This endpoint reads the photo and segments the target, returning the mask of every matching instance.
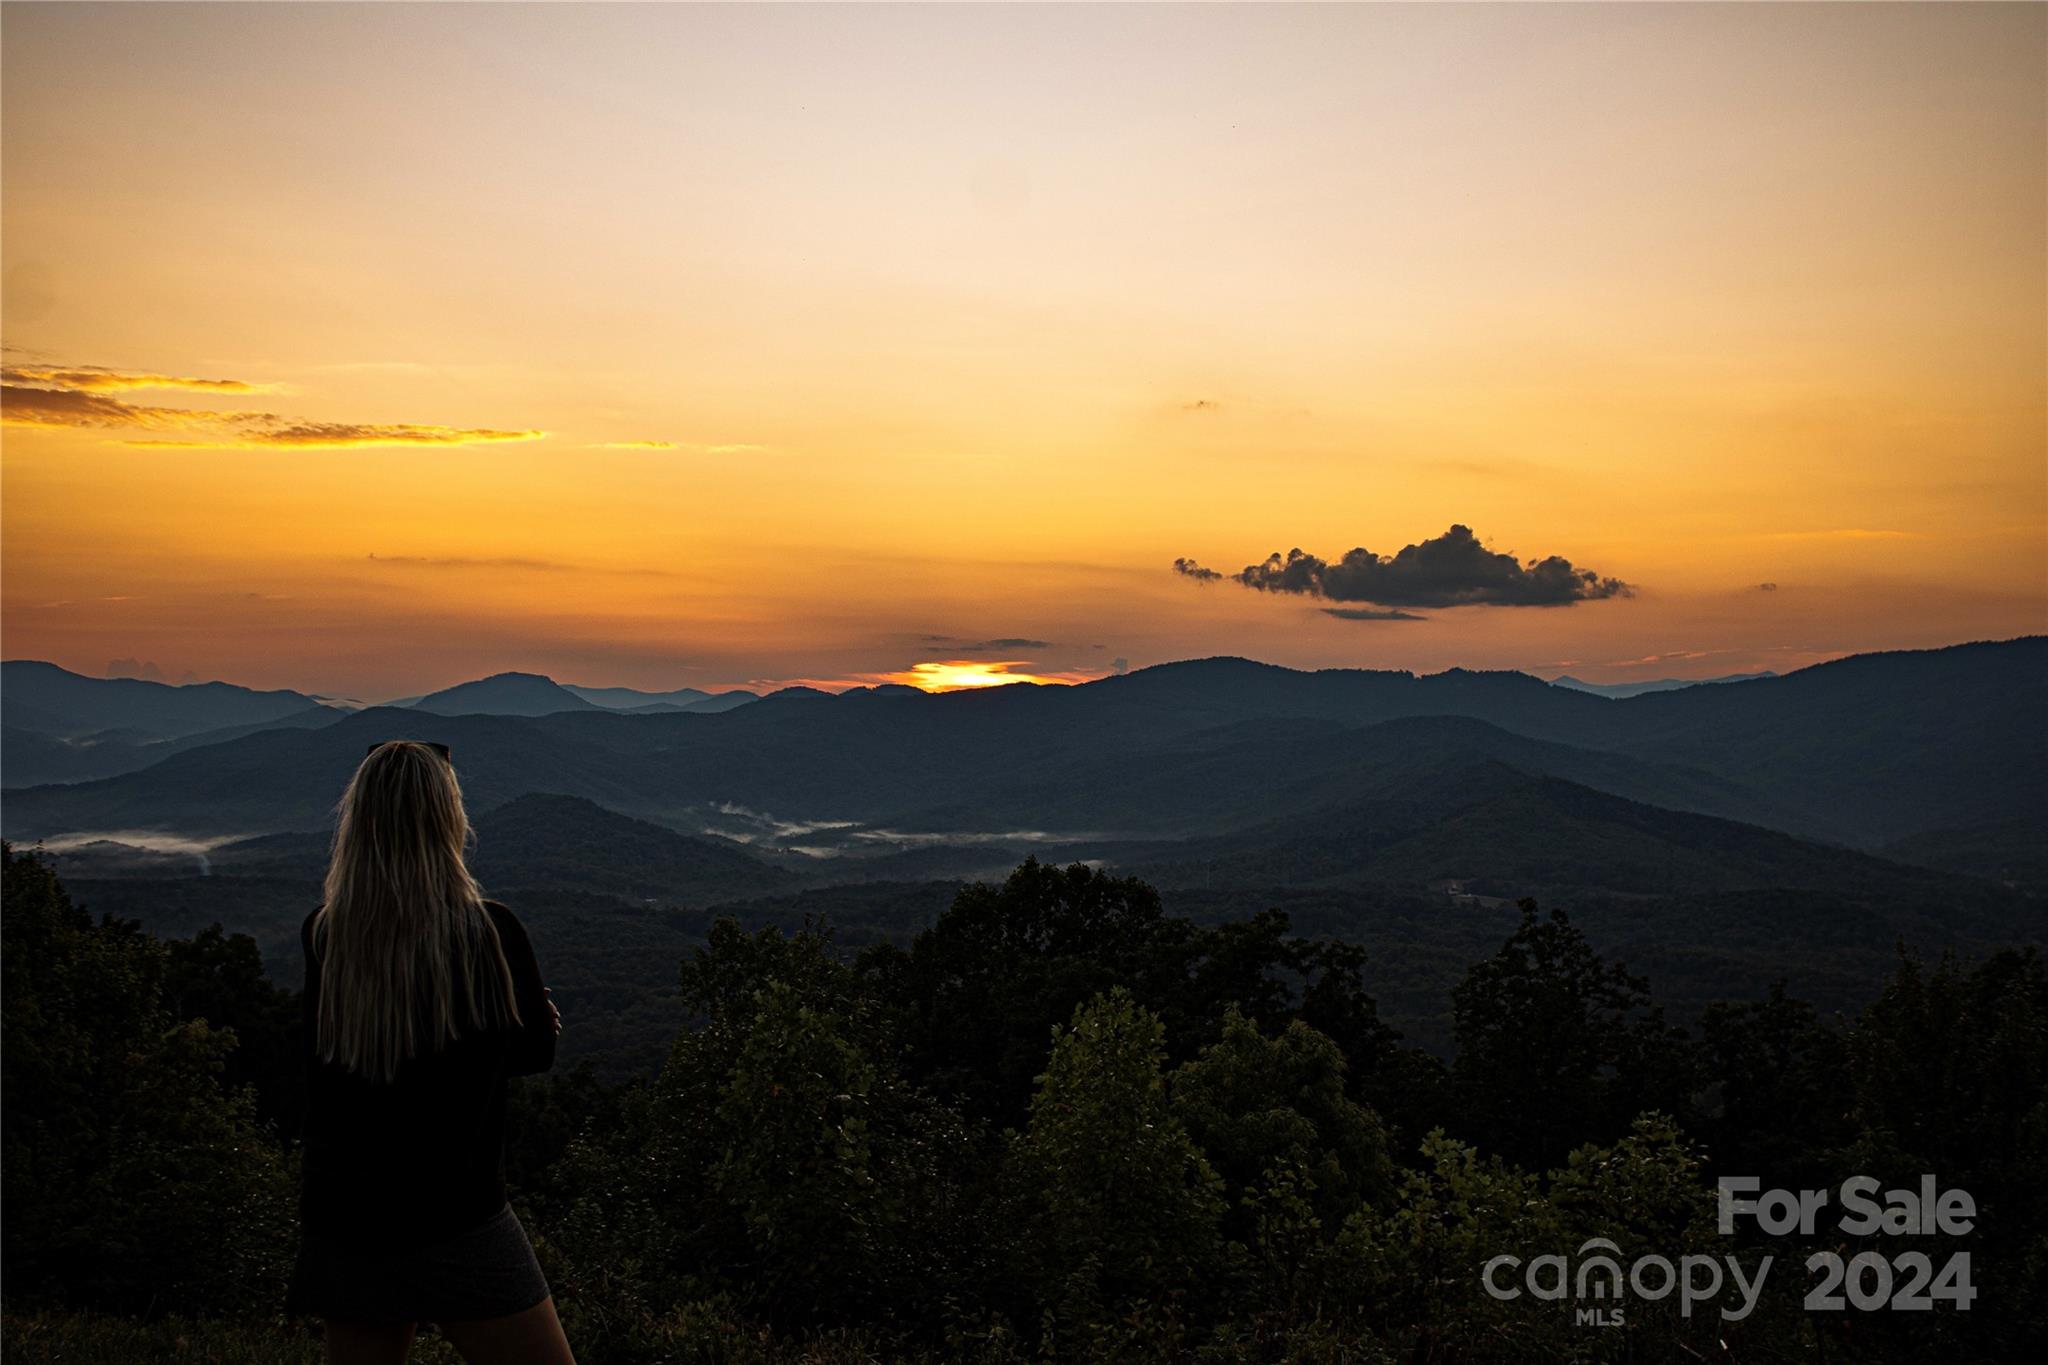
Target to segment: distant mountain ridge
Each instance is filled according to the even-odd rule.
[[[1743,682],[1780,677],[1775,671],[1765,670],[1751,673],[1735,674],[1699,679],[1680,679],[1674,678],[1606,684],[1590,683],[1565,674],[1551,680],[1551,685],[1613,698],[1626,698],[1653,692],[1669,691],[1698,686]]]
[[[1516,673],[1301,672],[1239,659],[1191,660],[1074,687],[1028,685],[947,693],[773,696],[723,714],[628,714],[596,707],[531,674],[513,679],[517,701],[576,705],[534,716],[440,714],[424,735],[418,711],[372,707],[314,731],[275,730],[176,754],[152,768],[97,782],[10,791],[3,818],[10,834],[157,826],[210,834],[317,826],[369,742],[402,736],[451,742],[467,788],[488,805],[540,790],[576,796],[687,832],[701,827],[705,805],[725,801],[801,819],[854,820],[907,829],[1036,829],[1081,835],[1193,834],[1256,824],[1290,787],[1338,788],[1406,745],[1460,747],[1651,804],[1708,813],[1869,849],[1927,831],[1959,831],[2037,817],[2048,803],[2048,639],[2030,639],[1846,659],[1772,679],[1609,700]],[[1375,724],[1461,717],[1465,728],[1443,722],[1369,734]]]
[[[132,678],[93,678],[38,660],[10,660],[0,663],[0,712],[7,725],[55,738],[74,739],[110,730],[131,730],[136,738],[171,739],[237,725],[253,724],[324,707],[310,696],[289,690],[259,691],[219,681],[178,685]]]
[[[542,675],[507,671],[431,693],[413,701],[408,709],[441,715],[495,715],[540,716],[563,712],[605,710]]]

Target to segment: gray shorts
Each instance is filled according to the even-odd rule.
[[[382,1323],[471,1321],[505,1316],[532,1308],[549,1296],[549,1288],[522,1225],[508,1204],[488,1221],[432,1245],[398,1251],[364,1251],[308,1235],[302,1242],[287,1298],[287,1311],[343,1322]]]

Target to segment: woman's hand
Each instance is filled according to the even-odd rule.
[[[544,987],[543,992],[551,1019],[553,1034],[558,1037],[562,1028],[562,1018],[559,1009],[552,1000],[551,991]]]

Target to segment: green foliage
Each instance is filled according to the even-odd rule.
[[[250,1097],[222,1090],[218,1079],[235,1039],[199,1020],[179,1022],[166,1003],[167,950],[128,923],[92,923],[39,860],[0,848],[4,869],[4,1052],[0,1052],[0,1169],[4,1169],[4,1249],[10,1302],[60,1302],[100,1308],[214,1310],[272,1304],[280,1298],[294,1224],[292,1180],[285,1161],[257,1126]]]
[[[1009,1141],[1005,1173],[1018,1281],[1029,1291],[1055,1337],[1088,1340],[1139,1304],[1171,1308],[1221,1264],[1222,1183],[1172,1110],[1162,1073],[1165,1034],[1161,1022],[1120,987],[1076,1009],[1067,1027],[1055,1030],[1050,1060],[1034,1094],[1027,1128]]]
[[[598,1326],[628,1359],[660,1340],[663,1304],[722,1294],[766,1322],[801,1325],[843,1320],[897,1321],[938,1314],[982,1252],[970,1230],[976,1202],[966,1177],[977,1139],[956,1114],[906,1083],[891,1067],[886,1017],[823,934],[808,929],[787,937],[771,927],[751,935],[725,920],[683,969],[682,993],[703,1023],[678,1037],[668,1065],[649,1093],[627,1097],[616,1133],[589,1137],[571,1145],[567,1183],[579,1196],[557,1231],[572,1283],[610,1313]]]
[[[1340,1254],[1354,1270],[1361,1312],[1378,1335],[1414,1358],[1492,1359],[1504,1342],[1517,1341],[1530,1348],[1559,1339],[1568,1326],[1553,1313],[1531,1313],[1527,1299],[1506,1303],[1484,1294],[1477,1271],[1492,1257],[1563,1245],[1565,1233],[1559,1211],[1541,1197],[1538,1179],[1437,1131],[1423,1139],[1420,1167],[1408,1173],[1393,1208],[1385,1212],[1363,1211],[1344,1227]]]
[[[1136,878],[1113,876],[1082,864],[1059,868],[1028,859],[997,887],[979,883],[961,888],[950,907],[904,951],[885,945],[867,951],[860,965],[897,1012],[908,1048],[908,1073],[970,1114],[1007,1127],[1022,1123],[1031,1085],[1046,1064],[1048,1027],[1099,993],[1119,986],[1164,1022],[1170,1055],[1181,1061],[1211,1039],[1226,1007],[1234,1005],[1257,1024],[1280,1023],[1299,1014],[1339,1038],[1368,1078],[1375,1075],[1398,1035],[1384,1025],[1362,983],[1363,956],[1348,945],[1295,938],[1285,915],[1273,911],[1209,926],[1165,914],[1156,890]]]
[[[1298,1019],[1270,1040],[1234,1006],[1226,1012],[1219,1040],[1171,1074],[1174,1113],[1220,1174],[1232,1212],[1227,1226],[1241,1235],[1298,1199],[1320,1225],[1336,1227],[1365,1203],[1384,1204],[1392,1195],[1394,1175],[1378,1115],[1346,1094],[1344,1056],[1335,1043]]]
[[[580,1358],[598,1364],[910,1361],[1328,1362],[1685,1359],[2026,1359],[2048,1342],[2038,1288],[2048,1260],[2048,976],[2034,951],[2001,953],[1973,966],[1902,956],[1879,997],[1848,1021],[1830,1021],[1784,991],[1708,1010],[1693,1044],[1664,1025],[1643,981],[1595,952],[1579,921],[1524,905],[1519,923],[1454,993],[1460,1055],[1451,1070],[1400,1046],[1379,1017],[1356,944],[1296,938],[1278,911],[1204,926],[1168,917],[1144,882],[1027,862],[1000,887],[971,887],[909,947],[849,955],[822,929],[710,923],[667,994],[685,1026],[653,1083],[614,1089],[585,1068],[515,1087],[508,1171]],[[2,1068],[9,1359],[296,1361],[315,1349],[303,1332],[270,1318],[290,1237],[288,1149],[257,1119],[287,1093],[273,1063],[292,1036],[293,998],[262,983],[253,943],[215,930],[169,944],[77,910],[45,866],[7,851]],[[1721,1237],[1714,1225],[1714,1175],[1823,1188],[1862,1171],[1911,1186],[1925,1170],[1978,1197],[1976,1311],[1819,1317],[1802,1311],[1803,1255],[1832,1238]],[[1574,1323],[1575,1302],[1489,1296],[1479,1274],[1495,1255],[1582,1257],[1589,1248],[1625,1265],[1641,1254],[1778,1257],[1764,1301],[1744,1323],[1632,1299],[1626,1327],[1597,1331]],[[214,1315],[152,1324],[64,1313],[63,1306]]]
[[[277,986],[266,976],[257,944],[247,934],[228,934],[215,922],[189,939],[166,941],[165,1004],[177,1019],[199,1021],[234,1032],[235,1044],[223,1063],[222,1083],[231,1090],[250,1089],[257,1119],[288,1137],[296,1137],[305,1099],[305,1077],[299,1037],[300,1007],[296,993]]]
[[[1559,908],[1544,919],[1533,901],[1523,901],[1521,925],[1493,957],[1474,966],[1453,993],[1458,1053],[1452,1074],[1466,1127],[1484,1146],[1528,1167],[1551,1165],[1584,1137],[1616,1135],[1638,1108],[1683,1104],[1686,1087],[1679,1036],[1666,1029],[1642,979],[1602,959]]]

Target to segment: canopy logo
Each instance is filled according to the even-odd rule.
[[[1629,1297],[1653,1303],[1677,1294],[1680,1314],[1689,1319],[1696,1306],[1718,1299],[1725,1286],[1734,1289],[1734,1300],[1717,1306],[1722,1320],[1739,1321],[1753,1313],[1776,1257],[1766,1253],[1755,1260],[1753,1275],[1738,1254],[1643,1255],[1624,1269],[1618,1244],[1598,1236],[1582,1243],[1572,1257],[1550,1253],[1526,1259],[1506,1254],[1493,1257],[1480,1270],[1485,1292],[1497,1299],[1576,1300],[1575,1322],[1587,1326],[1624,1326]],[[1843,1212],[1835,1227],[1851,1237],[1907,1237],[1958,1236],[1971,1231],[1976,1211],[1973,1198],[1963,1189],[1942,1190],[1932,1174],[1923,1176],[1918,1190],[1890,1188],[1879,1201],[1880,1181],[1867,1176],[1851,1177],[1832,1193],[1825,1189],[1761,1191],[1756,1177],[1722,1177],[1718,1183],[1718,1232],[1732,1237],[1745,1216],[1766,1236],[1814,1236],[1823,1210],[1836,1198]],[[1937,1268],[1927,1251],[1909,1250],[1893,1256],[1869,1249],[1846,1259],[1836,1250],[1820,1250],[1806,1257],[1805,1266],[1816,1279],[1803,1300],[1808,1311],[1930,1310],[1943,1300],[1966,1311],[1975,1297],[1968,1251],[1953,1253]]]

